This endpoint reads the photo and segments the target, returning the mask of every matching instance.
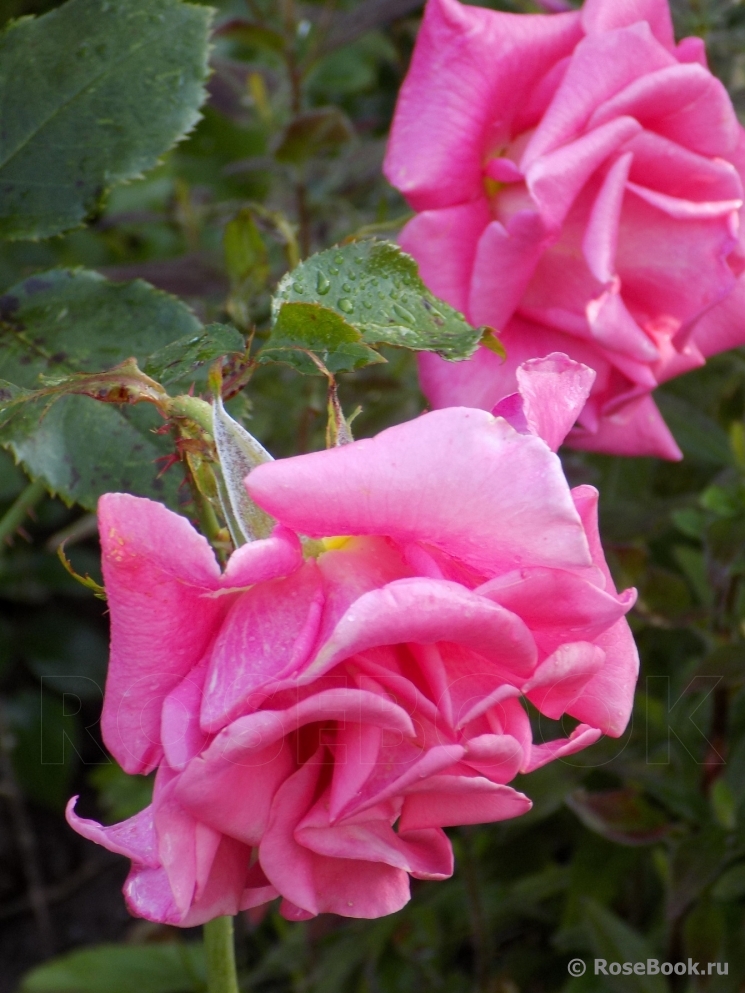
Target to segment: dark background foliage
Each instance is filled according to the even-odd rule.
[[[658,401],[687,458],[680,464],[562,453],[568,477],[600,487],[603,538],[619,585],[637,585],[641,596],[631,618],[643,661],[632,726],[620,741],[605,739],[584,753],[553,764],[518,783],[536,802],[530,814],[514,822],[452,831],[458,869],[449,883],[415,883],[411,905],[391,918],[365,923],[328,917],[291,925],[274,913],[238,921],[238,954],[244,988],[259,991],[505,993],[700,990],[722,993],[742,989],[745,976],[745,354],[735,351],[664,387]],[[116,187],[77,230],[47,240],[0,242],[0,290],[56,266],[87,266],[117,283],[139,277],[186,302],[201,321],[232,321],[240,330],[266,333],[270,292],[292,261],[375,225],[394,236],[408,209],[381,177],[381,162],[395,97],[409,60],[422,8],[413,0],[326,1],[226,0],[217,4],[208,101],[194,130],[141,179]],[[205,988],[198,934],[131,920],[119,893],[127,864],[72,834],[61,816],[66,797],[79,791],[82,812],[114,821],[146,804],[151,783],[123,775],[101,746],[97,722],[107,657],[105,606],[66,574],[54,552],[64,539],[77,572],[98,575],[95,523],[89,513],[39,491],[30,493],[28,514],[6,534],[0,561],[0,989],[76,993],[177,993]],[[277,456],[318,449],[325,444],[326,387],[323,380],[277,365],[261,368],[231,410]],[[338,377],[344,410],[362,409],[353,426],[359,438],[423,410],[411,353],[387,349],[388,363]],[[678,32],[706,36],[713,67],[745,114],[745,6],[738,0],[673,0]],[[570,977],[566,962],[577,956],[622,961],[657,959],[729,962],[727,977]],[[29,490],[27,477],[0,451],[0,513]],[[59,6],[42,0],[2,0],[0,22]],[[187,514],[195,513],[176,464],[162,477]],[[537,9],[528,0],[493,4],[520,13]],[[550,739],[557,730],[542,718],[535,730]]]

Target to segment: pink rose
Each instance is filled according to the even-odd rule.
[[[513,15],[461,4],[458,0],[429,0],[409,73],[401,90],[386,161],[386,175],[419,214],[403,230],[400,244],[416,258],[427,286],[477,323],[499,328],[508,354],[506,364],[484,347],[467,363],[449,364],[430,354],[419,357],[423,389],[435,407],[467,404],[489,410],[515,387],[515,370],[528,358],[561,350],[597,372],[593,391],[567,441],[575,447],[621,454],[682,457],[650,394],[659,383],[703,364],[706,356],[745,343],[745,282],[740,277],[745,257],[739,235],[745,148],[743,133],[725,89],[708,71],[702,40],[689,37],[676,46],[666,0],[587,0],[580,11],[548,15]]]
[[[454,857],[443,827],[501,820],[527,812],[531,801],[508,785],[512,778],[626,728],[639,662],[625,616],[635,592],[616,593],[600,547],[596,519],[597,492],[589,487],[569,488],[555,452],[586,399],[595,374],[559,353],[518,369],[519,391],[504,400],[498,416],[465,407],[437,411],[345,447],[261,465],[246,480],[251,497],[279,522],[272,536],[237,549],[222,574],[207,543],[186,520],[150,501],[122,494],[106,494],[98,505],[104,572],[111,617],[111,657],[102,723],[105,742],[121,765],[134,774],[158,768],[153,805],[125,823],[107,827],[67,814],[74,829],[134,861],[124,891],[133,914],[185,926],[282,896],[281,913],[293,920],[328,912],[353,917],[377,917],[400,909],[409,898],[409,878],[444,879],[452,873]],[[580,722],[568,737],[546,741],[531,725],[522,697],[551,719],[569,714]]]

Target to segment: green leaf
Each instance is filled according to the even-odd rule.
[[[25,280],[0,297],[0,377],[21,389],[38,389],[40,376],[57,377],[109,368],[129,356],[142,359],[175,340],[198,336],[202,327],[185,304],[141,281],[114,285],[95,273],[83,270],[53,270]],[[0,445],[10,449],[32,478],[42,478],[50,490],[69,502],[76,502],[93,511],[102,492],[120,490],[165,501],[178,508],[179,475],[172,471],[159,478],[157,460],[172,452],[171,440],[152,433],[164,423],[155,411],[143,404],[130,408],[101,403],[84,396],[68,396],[50,405],[48,401],[33,401],[0,414]]]
[[[640,794],[631,788],[627,787],[623,789],[589,792],[582,788],[575,791],[566,798],[566,803],[586,827],[609,840],[624,845],[645,845],[660,841],[670,830],[668,819],[659,809],[654,807]]]
[[[384,358],[368,346],[362,343],[361,333],[338,314],[317,303],[285,303],[280,307],[270,339],[260,353],[260,362],[283,361],[304,374],[318,374],[319,368],[305,352],[309,351],[318,357],[330,373],[349,371],[372,364],[385,362]]]
[[[220,26],[215,32],[215,36],[224,37],[252,48],[258,47],[282,54],[285,48],[285,41],[282,34],[263,25],[241,19],[235,18]]]
[[[243,335],[234,327],[218,323],[207,325],[200,333],[187,335],[163,347],[148,357],[143,372],[167,386],[178,384],[186,390],[204,368],[219,358],[232,353],[242,353],[246,347]]]
[[[631,963],[644,962],[653,957],[651,950],[643,938],[616,915],[589,898],[585,903],[585,919],[596,956],[605,958],[607,962]],[[668,986],[662,975],[633,975],[603,978],[608,988],[621,991],[638,991],[638,993],[666,993]]]
[[[268,252],[260,232],[254,220],[250,210],[242,210],[225,226],[224,243],[226,265],[232,284],[239,287],[250,278],[254,289],[262,288],[268,279],[269,273]]]
[[[745,896],[745,863],[740,863],[733,866],[722,874],[712,889],[712,895],[715,899],[727,901],[730,900],[738,900]]]
[[[293,119],[282,134],[279,144],[275,151],[275,158],[280,162],[298,165],[315,156],[333,153],[343,144],[353,137],[353,128],[346,115],[336,107],[326,106],[303,112]]]
[[[697,833],[683,839],[675,849],[671,863],[671,882],[667,902],[667,919],[673,921],[680,917],[710,884],[716,880],[731,857],[728,833],[720,826],[710,825]]]
[[[458,312],[432,295],[421,282],[415,261],[389,242],[361,241],[325,251],[312,256],[282,279],[273,300],[273,330],[265,348],[266,358],[276,359],[275,349],[295,346],[314,351],[331,372],[355,368],[374,360],[368,346],[384,344],[435,352],[452,361],[467,359],[474,353],[487,329],[473,329]],[[320,308],[334,315],[334,319],[321,313]]]
[[[205,94],[210,9],[173,0],[71,0],[40,18],[16,20],[0,38],[0,101],[4,123],[0,135],[0,235],[12,239],[47,237],[80,225],[88,214],[99,208],[107,191],[116,183],[134,178],[157,163],[159,157],[196,124]]]
[[[696,461],[718,466],[730,465],[734,459],[727,433],[714,420],[693,404],[674,394],[660,390],[655,393],[655,399],[678,444],[686,457]]]
[[[200,993],[205,987],[205,970],[202,944],[177,942],[164,944],[128,945],[106,944],[70,953],[39,966],[26,975],[20,987],[20,993],[100,993],[104,990],[108,993]]]

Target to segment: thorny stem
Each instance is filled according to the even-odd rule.
[[[203,932],[207,972],[207,985],[208,993],[239,993],[235,961],[233,918],[228,915],[214,919],[204,924]]]
[[[40,502],[47,491],[42,480],[31,481],[0,520],[0,544],[12,537],[21,525],[27,513]]]

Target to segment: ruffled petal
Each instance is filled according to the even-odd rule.
[[[90,819],[82,818],[75,813],[75,807],[78,797],[74,795],[66,806],[66,818],[69,825],[80,835],[111,851],[125,856],[134,862],[144,866],[157,867],[159,863],[153,817],[153,807],[149,806],[125,821],[109,826],[102,825]]]
[[[577,13],[527,18],[466,5],[453,0],[429,0],[409,71],[400,93],[385,162],[385,174],[417,210],[446,207],[476,199],[482,192],[482,161],[484,153],[508,140],[510,123],[542,76],[557,62],[570,53],[581,35]],[[498,134],[493,132],[493,121],[502,121]]]
[[[537,262],[549,239],[549,233],[543,220],[536,212],[525,210],[515,214],[505,224],[494,220],[484,229],[477,246],[468,296],[467,313],[474,324],[487,324],[499,329],[504,327],[516,308],[524,291],[532,276]]]
[[[296,571],[303,563],[302,548],[296,535],[279,524],[270,537],[245,544],[233,552],[228,561],[223,576],[222,587],[245,587],[277,578],[287,576]]]
[[[533,803],[523,794],[507,786],[494,783],[484,777],[459,775],[440,775],[420,783],[416,792],[409,793],[405,798],[400,821],[400,830],[404,832],[437,826],[442,827],[495,822],[516,817],[528,812]]]
[[[200,722],[204,731],[217,731],[241,712],[252,691],[297,671],[309,658],[318,634],[324,597],[320,574],[314,561],[310,561],[290,576],[258,584],[236,599],[221,628],[211,654],[201,706]]]
[[[453,642],[470,648],[498,667],[516,673],[530,673],[535,666],[536,654],[533,639],[527,627],[515,616],[453,582],[426,579],[403,579],[360,597],[341,619],[331,637],[302,675],[303,682],[314,679],[344,659],[371,648],[402,643],[431,644],[441,641]]]
[[[602,588],[606,580],[599,577],[593,582],[565,571],[537,569],[525,569],[496,579],[477,589],[479,594],[500,603],[525,621],[541,649],[551,655],[563,643],[578,641],[594,641],[602,632],[607,630],[629,610],[635,601],[635,590],[630,590],[620,597],[611,588]]]
[[[591,679],[568,711],[571,715],[613,737],[619,737],[625,729],[631,714],[639,667],[638,651],[628,624],[623,617],[595,639],[595,643],[605,652],[605,661],[601,670]],[[597,524],[597,492],[593,487],[584,486],[575,488],[573,494],[578,510],[582,516],[597,566],[605,569],[611,589],[612,583],[602,551]]]
[[[205,824],[248,845],[257,845],[265,830],[273,797],[280,785],[295,769],[292,751],[287,743],[277,740],[267,747],[247,750],[242,754],[226,754],[227,750],[221,742],[190,762],[180,777],[176,786],[176,795],[180,803],[195,817]]]
[[[724,86],[708,70],[697,64],[675,64],[651,73],[633,81],[625,88],[597,106],[588,122],[590,127],[601,126],[621,116],[632,116],[645,128],[663,136],[691,151],[706,156],[729,157],[736,147],[740,132],[740,127],[731,101]]]
[[[650,395],[644,395],[616,409],[610,414],[603,415],[599,420],[597,430],[592,432],[582,428],[572,429],[565,443],[570,447],[585,450],[632,456],[653,456],[674,461],[682,460],[683,455]]]
[[[400,246],[414,257],[418,264],[421,277],[430,290],[460,312],[467,312],[468,308],[472,271],[479,241],[491,220],[489,205],[484,196],[471,202],[437,210],[422,211],[405,225],[398,239]]]
[[[546,113],[542,119],[523,154],[520,165],[526,172],[538,159],[574,138],[583,131],[598,104],[612,97],[638,78],[674,64],[674,57],[654,38],[647,23],[638,23],[617,30],[597,33],[587,37],[577,45],[567,71]],[[587,80],[593,80],[592,86],[587,85]]]
[[[409,901],[409,877],[405,871],[379,862],[342,858],[331,858],[313,852],[295,839],[295,829],[311,806],[322,766],[317,758],[303,765],[279,790],[274,800],[269,824],[260,845],[259,856],[262,868],[273,886],[296,907],[310,915],[329,912],[348,917],[373,918],[387,915],[400,909]]]
[[[595,743],[601,736],[602,732],[598,729],[581,724],[572,733],[568,738],[554,740],[547,743],[533,746],[530,760],[523,771],[529,773],[551,762],[575,753]]]
[[[520,419],[524,422],[525,431],[542,438],[553,452],[557,450],[574,424],[589,395],[596,375],[593,369],[569,359],[564,353],[552,353],[544,358],[529,360],[517,368],[516,375],[519,392],[504,399],[492,410],[493,416],[504,416],[517,430],[521,430]],[[515,396],[519,397],[519,408],[514,402]]]
[[[457,408],[430,413],[389,429],[374,438],[330,450],[265,464],[252,471],[246,485],[259,505],[297,531],[315,536],[334,534],[384,534],[404,544],[420,539],[489,574],[526,564],[576,568],[590,564],[586,542],[568,492],[560,462],[539,439],[518,434],[505,421],[473,409]]]
[[[111,651],[102,718],[103,738],[120,765],[129,773],[147,772],[154,768],[162,756],[160,737],[161,711],[164,699],[198,662],[218,627],[228,603],[203,596],[220,586],[220,570],[209,543],[183,518],[156,502],[123,494],[105,494],[99,502],[99,528],[103,555],[102,564],[111,621]]]
[[[575,642],[562,645],[539,666],[535,674],[523,685],[523,692],[539,711],[552,719],[557,720],[567,711],[580,695],[587,684],[602,667],[605,660],[605,654],[598,645],[585,642]]]
[[[583,27],[587,34],[594,34],[625,27],[640,21],[647,22],[657,40],[669,50],[674,50],[675,44],[672,21],[667,0],[586,0],[581,13]]]

